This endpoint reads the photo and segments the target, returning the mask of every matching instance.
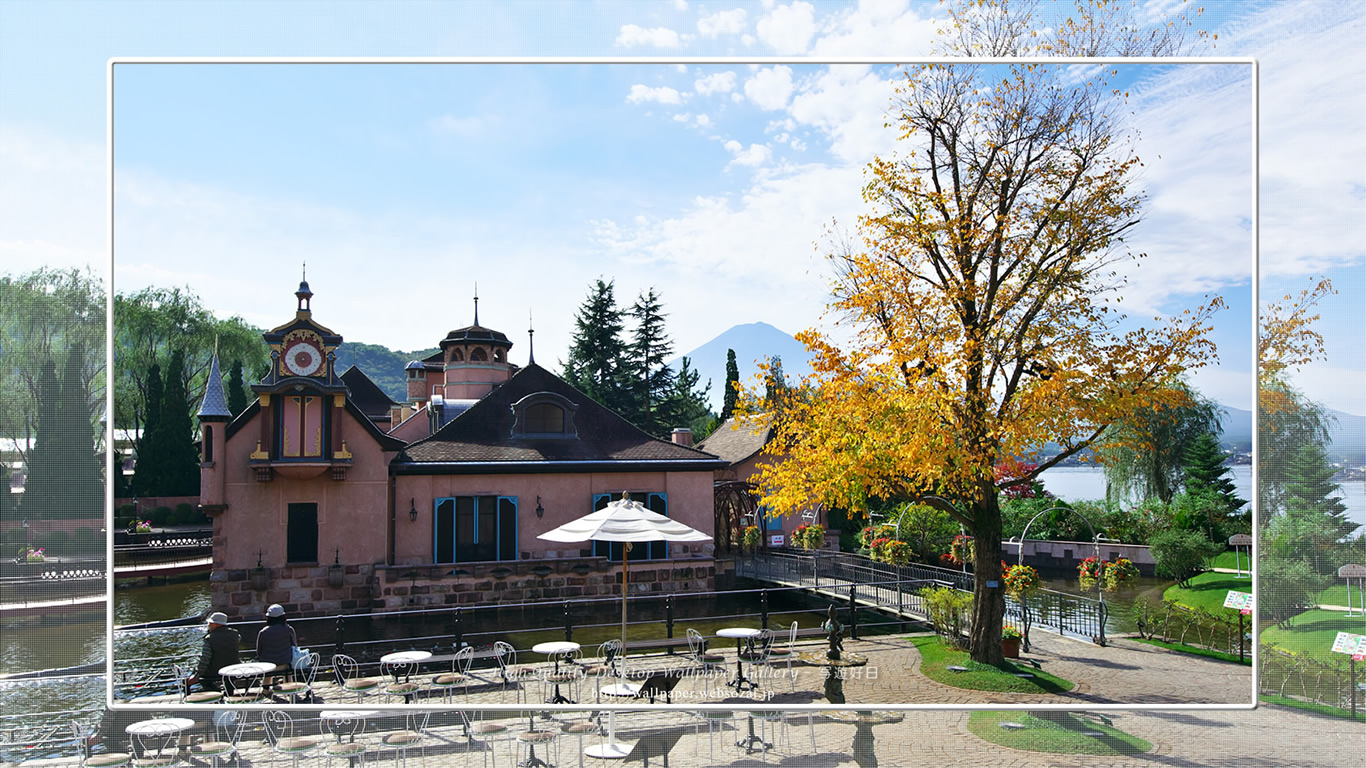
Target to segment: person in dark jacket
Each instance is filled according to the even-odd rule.
[[[283,606],[273,603],[266,611],[266,626],[259,631],[256,640],[256,655],[259,662],[276,664],[276,668],[272,670],[272,674],[292,672],[292,648],[298,645],[297,636],[294,629],[287,623]]]
[[[190,686],[198,682],[205,690],[222,690],[223,681],[217,671],[224,667],[240,663],[239,651],[240,633],[229,626],[226,615],[221,612],[214,612],[208,617],[207,624],[208,630],[203,640],[201,654],[196,674],[187,681]]]

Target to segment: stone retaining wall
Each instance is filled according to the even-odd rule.
[[[253,570],[214,570],[210,577],[213,609],[225,612],[231,618],[258,619],[272,602],[281,604],[290,616],[315,616],[488,604],[548,601],[620,595],[620,566],[601,557],[456,565],[388,566],[384,565],[298,566],[265,569],[265,589],[254,588]],[[712,591],[715,587],[718,563],[710,558],[691,558],[652,562],[633,562],[630,568],[630,594],[662,594]]]

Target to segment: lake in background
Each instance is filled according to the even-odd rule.
[[[1106,483],[1103,470],[1099,467],[1089,466],[1081,467],[1070,466],[1048,469],[1040,477],[1046,490],[1058,498],[1069,502],[1105,499]],[[1366,484],[1358,480],[1340,482],[1339,493],[1347,507],[1347,517],[1359,525],[1366,525]],[[1252,465],[1231,465],[1232,477],[1238,497],[1251,501],[1254,497],[1252,474]]]

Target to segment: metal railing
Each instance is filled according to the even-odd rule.
[[[919,564],[897,565],[875,561],[865,556],[850,553],[818,552],[782,549],[763,552],[750,557],[736,558],[736,575],[758,580],[801,584],[814,590],[855,589],[861,598],[875,603],[880,607],[923,619],[928,618],[919,604],[919,590],[932,586],[947,586],[966,592],[973,591],[973,575],[956,570]],[[1106,608],[1097,599],[1048,590],[1041,590],[1022,603],[1011,596],[1006,596],[1006,617],[1026,629],[1039,629],[1063,635],[1103,642]]]

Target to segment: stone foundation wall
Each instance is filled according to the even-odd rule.
[[[314,616],[489,604],[547,601],[620,595],[620,566],[601,557],[459,565],[392,566],[380,565],[298,566],[265,569],[265,589],[257,589],[253,579],[253,570],[214,570],[211,576],[213,610],[221,610],[231,618],[259,619],[270,604],[279,602],[290,616]],[[715,589],[718,563],[708,557],[630,564],[630,594],[703,593]],[[341,586],[333,586],[332,568],[341,568]]]

